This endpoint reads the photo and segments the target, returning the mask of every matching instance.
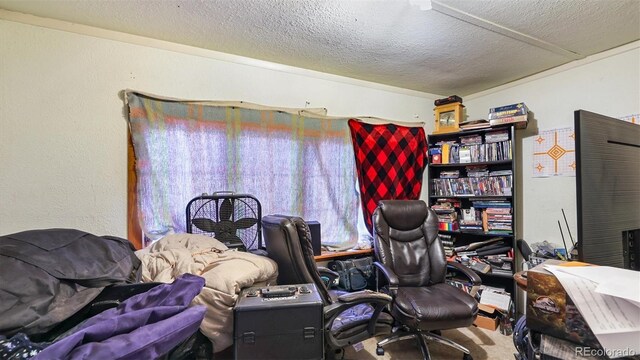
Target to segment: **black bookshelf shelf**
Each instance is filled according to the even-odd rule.
[[[476,226],[481,222],[482,230],[439,230],[439,235],[447,253],[453,254],[455,248],[477,242],[488,241],[498,237],[502,238],[501,253],[495,255],[505,255],[514,250],[517,231],[516,227],[517,191],[516,187],[517,151],[514,125],[504,126],[463,132],[429,135],[427,140],[429,149],[428,180],[428,194],[455,192],[472,194],[481,192],[495,194],[502,192],[510,194],[494,195],[428,195],[429,206],[437,205],[435,210],[441,223],[446,223],[448,228],[466,217],[468,221],[474,221]],[[483,284],[504,288],[509,292],[516,303],[516,287],[513,278],[514,271],[497,269],[493,272],[480,274]],[[462,145],[461,136],[478,135],[474,145]],[[491,142],[486,135],[497,130],[507,134],[496,141],[497,137],[490,137]],[[440,156],[440,163],[436,164],[430,163],[434,156]],[[459,162],[461,158],[466,161],[475,160],[493,160],[487,161]],[[510,230],[510,233],[498,232],[494,229]],[[444,154],[448,154],[449,158],[443,159]],[[502,175],[489,175],[493,172]],[[484,203],[477,203],[482,200],[488,200]],[[460,154],[465,151],[464,157]]]
[[[485,162],[480,162],[460,163],[438,164],[429,164],[430,167],[437,168],[453,168],[469,166],[488,165],[486,166],[497,165],[502,165],[507,164],[507,165],[511,164],[512,160],[510,158],[509,160],[505,160]]]

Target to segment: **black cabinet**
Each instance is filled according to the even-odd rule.
[[[429,205],[437,212],[439,220],[439,234],[448,256],[457,256],[457,260],[473,268],[481,277],[484,285],[502,288],[509,292],[515,302],[515,289],[513,277],[516,268],[514,242],[516,231],[516,185],[515,181],[516,169],[516,146],[514,125],[498,127],[428,136],[429,157],[428,174]]]

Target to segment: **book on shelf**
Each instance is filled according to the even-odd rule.
[[[477,213],[476,215],[476,211],[473,207],[469,207],[471,208],[465,209],[466,208],[461,209],[462,216],[462,220],[465,221],[474,221],[478,220]]]
[[[478,210],[472,207],[468,208],[461,208],[461,218],[459,221],[459,225],[460,231],[471,232],[479,232],[483,231],[481,215],[481,211]]]
[[[508,169],[510,170],[504,170],[490,171],[489,174],[491,176],[499,176],[508,175],[512,175],[512,170]]]
[[[466,166],[465,168],[468,177],[486,177],[490,175],[490,173],[486,165],[473,165],[469,166]]]
[[[443,246],[445,253],[446,256],[452,256],[454,253],[454,246],[456,238],[454,236],[447,234],[443,234],[439,233],[438,236]]]
[[[488,264],[482,261],[471,261],[469,266],[472,270],[485,274],[490,272],[492,267]]]
[[[506,117],[490,120],[491,126],[496,126],[510,124],[515,124],[516,129],[525,129],[528,124],[528,115],[518,115]]]
[[[473,134],[475,135],[461,136],[460,137],[460,144],[463,145],[477,145],[482,144],[482,136],[478,134]]]
[[[526,105],[522,102],[518,103],[502,106],[494,108],[490,108],[488,118],[490,121],[496,119],[515,116],[520,115],[525,115],[528,113],[528,109]]]
[[[489,121],[484,119],[479,119],[475,120],[472,120],[463,122],[459,124],[459,128],[463,131],[468,130],[472,130],[489,128],[491,126]]]
[[[459,208],[461,206],[461,202],[460,199],[442,197],[444,198],[439,198],[436,200],[437,204],[435,204],[431,207],[438,205],[450,206],[455,208]]]
[[[438,228],[439,230],[448,231],[456,231],[460,228],[458,228],[458,223],[456,222],[439,222],[439,226]]]
[[[436,213],[438,220],[438,229],[446,231],[455,231],[459,230],[458,218],[458,214],[456,210],[456,206],[459,207],[461,201],[453,199],[438,199],[436,204],[431,205],[432,210]]]
[[[504,130],[499,130],[501,131],[497,131],[487,132],[485,135],[485,143],[493,143],[505,141],[509,140],[509,135],[508,131]]]
[[[506,214],[510,215],[512,210],[510,206],[508,207],[486,207],[486,209],[487,213],[497,215],[506,215]],[[491,206],[491,205],[492,204],[488,205]]]
[[[460,176],[460,171],[458,170],[449,170],[445,171],[442,171],[440,174],[440,178],[459,178]]]
[[[480,208],[495,207],[511,207],[511,205],[509,201],[505,198],[494,198],[478,197],[477,199],[473,199],[472,202],[474,207],[477,208],[482,207]]]
[[[449,164],[450,154],[451,144],[447,143],[443,144],[442,143],[441,149],[442,147],[442,158],[441,163],[444,164]]]
[[[468,146],[462,146],[459,151],[460,163],[470,163],[474,160],[472,160],[471,148]]]
[[[459,153],[460,147],[458,144],[454,144],[456,145],[452,145],[450,149],[449,159],[449,163],[453,164],[458,163],[460,163]]]
[[[442,151],[441,147],[432,147],[428,149],[428,154],[430,161],[431,164],[441,164],[442,160]]]

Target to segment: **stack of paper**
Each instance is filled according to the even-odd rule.
[[[609,357],[614,358],[640,354],[640,272],[604,266],[560,266],[546,265],[545,268],[556,276],[580,312]]]
[[[509,293],[501,289],[487,286],[483,286],[480,300],[480,304],[487,305],[491,306],[497,309],[505,312],[509,311],[511,303],[511,298]]]

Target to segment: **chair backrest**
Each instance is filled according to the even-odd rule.
[[[374,249],[377,260],[387,266],[397,274],[400,286],[427,286],[431,284],[444,282],[446,271],[446,259],[442,244],[438,237],[438,222],[437,215],[421,200],[384,200],[379,202],[378,208],[373,212]]]
[[[317,269],[313,253],[310,230],[305,221],[299,217],[279,215],[270,215],[262,217],[263,238],[268,256],[278,264],[278,273],[277,284],[282,285],[288,285],[308,283],[314,283],[319,291],[325,305],[332,304],[331,299]]]

